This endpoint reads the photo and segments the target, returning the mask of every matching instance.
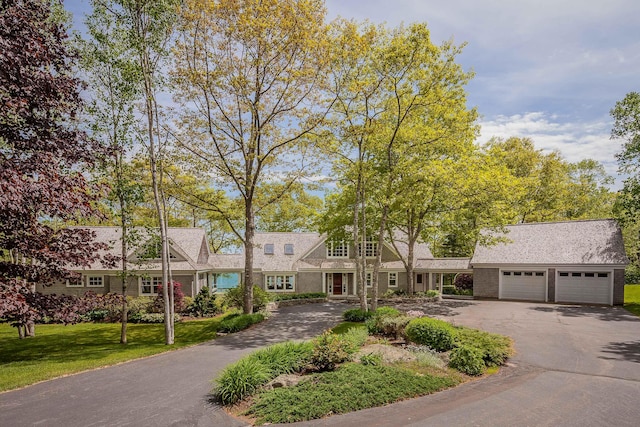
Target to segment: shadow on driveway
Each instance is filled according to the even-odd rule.
[[[623,360],[636,363],[640,363],[640,339],[639,341],[623,342],[613,342],[609,344],[604,347],[603,352],[606,353],[617,356],[618,357],[601,357],[602,359],[609,360]]]
[[[640,322],[640,318],[632,314],[621,307],[597,306],[585,306],[563,305],[550,305],[548,306],[537,306],[529,308],[532,310],[551,313],[556,313],[568,317],[590,317],[605,321],[629,321]]]

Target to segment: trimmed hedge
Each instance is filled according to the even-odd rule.
[[[441,320],[425,317],[410,320],[405,330],[405,333],[408,339],[413,342],[419,344],[426,345],[437,351],[448,351],[454,348],[456,340],[456,329],[449,323]]]
[[[374,312],[363,310],[359,308],[355,308],[346,310],[343,314],[343,320],[351,322],[363,322],[369,318],[373,316]]]
[[[303,299],[307,299],[326,298],[328,294],[324,293],[309,293],[293,294],[295,293],[288,294],[268,293],[269,297],[270,297],[271,301],[282,301]]]
[[[261,322],[265,320],[265,316],[261,313],[255,313],[253,314],[233,314],[225,317],[220,323],[218,327],[218,332],[228,333],[232,333],[240,331],[247,328],[252,325]]]

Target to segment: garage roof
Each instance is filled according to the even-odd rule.
[[[499,243],[493,246],[483,246],[477,245],[470,263],[474,266],[482,264],[534,264],[557,265],[625,265],[629,263],[624,247],[621,231],[616,221],[611,219],[544,223],[535,223],[507,226],[505,234],[492,234],[496,237],[504,237],[508,241],[504,243]]]

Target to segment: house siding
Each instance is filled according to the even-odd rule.
[[[613,300],[613,305],[624,305],[624,291],[625,281],[624,275],[625,269],[614,269],[614,276],[613,281],[614,279]]]
[[[499,298],[499,268],[473,268],[473,275],[474,279],[473,286],[473,291],[474,297],[481,298]]]
[[[322,272],[303,272],[297,274],[296,281],[296,293],[312,293],[323,292],[322,283]]]

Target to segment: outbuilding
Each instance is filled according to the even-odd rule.
[[[477,246],[470,263],[473,269],[474,281],[474,297],[547,302],[619,305],[624,303],[624,270],[629,261],[626,255],[620,228],[614,219],[520,224],[505,227],[505,233],[494,235],[500,242],[490,246]]]

